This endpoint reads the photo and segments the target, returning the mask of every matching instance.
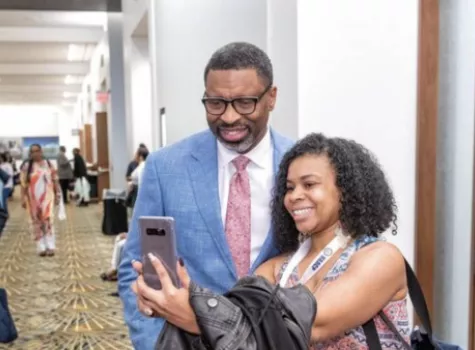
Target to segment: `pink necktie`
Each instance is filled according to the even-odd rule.
[[[250,222],[251,216],[251,201],[249,177],[246,168],[250,161],[249,159],[241,155],[234,159],[232,162],[236,169],[236,171],[231,180],[230,184],[225,226],[226,235],[228,243],[237,271],[239,278],[247,275],[250,265],[250,247],[251,243],[250,234],[251,226]]]

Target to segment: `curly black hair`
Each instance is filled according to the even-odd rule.
[[[278,248],[283,253],[295,251],[299,244],[298,239],[299,233],[293,220],[284,205],[284,198],[287,191],[287,178],[289,166],[295,159],[305,155],[326,155],[334,169],[336,176],[336,185],[340,193],[340,209],[339,218],[344,232],[354,238],[366,235],[377,237],[391,226],[393,235],[397,233],[397,208],[393,194],[382,168],[372,153],[363,146],[354,141],[341,138],[329,138],[320,133],[312,133],[297,142],[284,156],[281,162],[274,189],[272,205],[272,222]]]

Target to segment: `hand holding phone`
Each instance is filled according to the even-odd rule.
[[[163,265],[167,270],[174,285],[178,288],[179,286],[176,268],[177,260],[175,232],[175,220],[171,217],[147,216],[141,216],[139,220],[141,235],[142,258],[143,270],[143,276],[146,284],[152,288],[159,290],[162,288],[161,283],[156,271],[149,258],[149,253],[151,253],[161,260]]]

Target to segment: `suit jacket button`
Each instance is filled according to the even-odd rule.
[[[214,298],[210,298],[209,300],[208,298],[207,304],[209,307],[214,308],[218,305],[218,300]]]

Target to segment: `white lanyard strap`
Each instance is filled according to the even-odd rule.
[[[304,284],[316,274],[336,253],[340,249],[346,245],[346,241],[340,237],[337,236],[316,256],[307,268],[298,282],[300,284]],[[295,269],[308,253],[311,246],[311,239],[307,239],[299,248],[289,261],[283,273],[279,284],[281,287],[285,287],[290,276]]]

